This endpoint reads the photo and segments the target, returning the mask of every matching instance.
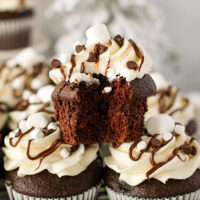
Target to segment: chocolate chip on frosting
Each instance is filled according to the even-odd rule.
[[[135,70],[135,71],[139,69],[139,68],[136,62],[132,61],[128,61],[127,64],[128,69],[132,69]]]
[[[108,47],[103,45],[99,43],[97,45],[96,44],[94,49],[95,53],[97,53],[99,55],[103,54],[106,50],[107,52]]]
[[[182,151],[186,154],[191,155],[189,154],[194,155],[196,154],[196,148],[193,146],[187,145],[183,145],[182,147]]]
[[[58,59],[53,59],[51,62],[51,66],[53,69],[58,68],[59,68],[63,65],[62,64]]]
[[[92,52],[91,53],[90,51],[89,56],[87,60],[87,62],[98,62],[98,55],[96,53]]]
[[[87,48],[83,45],[77,45],[75,48],[76,52],[79,53]]]
[[[113,38],[116,43],[121,47],[123,46],[124,38],[122,37],[120,36],[122,35],[118,35]]]
[[[154,138],[152,138],[151,142],[151,146],[154,148],[158,147],[162,144],[161,143],[158,139]]]

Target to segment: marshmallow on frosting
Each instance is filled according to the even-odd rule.
[[[158,90],[156,95],[149,97],[148,96],[147,102],[148,106],[148,110],[145,115],[145,120],[147,120],[151,117],[158,114],[163,113],[167,114],[173,117],[174,120],[186,126],[191,120],[195,118],[194,106],[193,105],[189,100],[189,99],[182,94],[174,85],[166,81],[164,77],[160,74],[156,72],[150,74],[155,82]]]
[[[25,90],[22,95],[23,99],[19,101],[18,105],[16,110],[9,112],[9,117],[8,124],[10,129],[13,130],[17,128],[17,124],[21,121],[27,119],[28,116],[35,113],[36,117],[38,113],[37,112],[41,110],[44,114],[48,114],[49,116],[53,116],[54,114],[54,108],[53,103],[51,99],[51,96],[54,89],[54,86],[52,85],[47,85],[42,87],[37,91],[37,93],[36,94],[28,90]]]
[[[5,147],[3,147],[3,151],[5,155],[4,160],[4,166],[6,171],[9,171],[17,169],[18,176],[22,177],[28,175],[32,175],[37,174],[44,170],[48,170],[51,174],[55,174],[59,177],[66,176],[76,176],[82,172],[97,158],[97,154],[99,147],[97,144],[87,147],[84,145],[79,145],[78,149],[74,151],[71,150],[72,146],[62,142],[60,129],[59,128],[58,122],[52,122],[55,124],[52,126],[51,118],[43,113],[37,113],[29,116],[28,120],[22,120],[19,124],[22,122],[24,129],[22,132],[19,125],[17,130],[12,131],[9,135],[5,137]],[[51,152],[45,157],[39,156],[34,159],[35,155],[42,155],[40,154],[45,151],[46,152]],[[53,145],[57,145],[53,152],[49,149]],[[21,133],[24,136],[20,137]]]
[[[75,50],[74,54],[72,56],[66,55],[67,56],[62,55],[60,59],[58,60],[52,65],[55,69],[51,70],[49,75],[52,80],[57,84],[63,80],[78,83],[83,81],[89,84],[98,83],[96,79],[91,77],[90,74],[96,73],[97,74],[102,74],[108,77],[109,80],[112,81],[120,77],[124,77],[129,82],[137,78],[142,78],[146,74],[148,74],[151,70],[152,62],[151,58],[147,52],[141,49],[133,42],[119,36],[112,39],[105,25],[104,24],[100,24],[90,27],[86,32],[87,40],[85,45],[82,43],[76,43]]]
[[[14,107],[18,101],[21,97],[22,93],[25,88],[29,89],[36,90],[50,82],[48,75],[48,69],[47,65],[43,64],[44,62],[44,57],[35,52],[32,48],[27,48],[19,53],[19,54],[7,61],[0,67],[0,101],[5,103],[12,107]]]
[[[185,127],[179,124],[175,124],[174,120],[167,115],[159,115],[151,118],[147,121],[146,126],[147,130],[151,133],[142,136],[141,140],[138,144],[130,143],[124,143],[115,149],[111,144],[110,147],[111,156],[105,157],[105,162],[107,166],[116,172],[120,174],[119,179],[123,181],[132,186],[138,185],[144,181],[153,178],[165,183],[170,179],[186,179],[190,177],[200,166],[200,145],[194,140],[185,133]],[[158,149],[155,152],[154,159],[152,159],[153,151],[154,149]],[[141,152],[143,152],[139,158],[137,159]],[[132,150],[132,156],[129,154]]]

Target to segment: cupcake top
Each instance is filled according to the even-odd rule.
[[[23,127],[20,122],[17,129],[9,133],[9,135],[5,137],[5,147],[3,147],[3,151],[5,155],[4,160],[4,166],[6,171],[9,171],[17,169],[18,176],[22,177],[26,175],[33,175],[38,173],[44,170],[48,170],[50,174],[55,174],[59,177],[66,176],[75,176],[79,174],[85,170],[97,157],[97,153],[99,149],[98,145],[87,146],[83,145],[76,146],[72,146],[64,143],[61,138],[61,134],[58,122],[55,122],[55,119],[51,117],[47,114],[43,112],[39,112],[30,115],[27,120],[23,121]]]
[[[44,57],[36,53],[33,49],[29,48],[27,48],[13,58],[4,63],[0,68],[0,101],[5,103],[12,107],[15,106],[18,101],[21,97],[23,92],[25,89],[36,90],[50,82],[48,75],[48,67],[44,62]]]
[[[22,100],[21,100],[18,102],[14,111],[9,112],[9,116],[8,125],[11,130],[13,130],[17,128],[19,121],[22,125],[24,122],[24,120],[30,115],[37,112],[44,112],[48,114],[50,116],[54,116],[54,108],[53,103],[51,99],[51,96],[54,89],[54,86],[52,85],[47,85],[40,88],[40,89],[35,92],[29,90],[25,90],[22,95]],[[22,130],[23,126],[23,124],[22,127],[20,127]]]
[[[15,11],[19,11],[27,9],[29,9],[33,8],[35,4],[35,0],[0,0],[0,12]]]
[[[58,59],[54,59],[51,64],[54,69],[50,71],[50,78],[57,84],[62,81],[68,81],[72,83],[80,83],[82,80],[88,84],[98,83],[97,79],[93,78],[92,74],[101,74],[107,77],[110,82],[121,77],[126,78],[126,81],[129,82],[137,78],[142,78],[146,74],[150,72],[152,64],[151,58],[147,52],[137,46],[133,40],[128,40],[118,35],[113,38],[112,39],[105,25],[101,24],[90,27],[86,32],[87,39],[86,44],[76,42],[74,46],[74,53],[71,55],[63,55]]]
[[[177,87],[170,83],[166,81],[162,75],[158,73],[151,73],[151,75],[156,84],[157,88],[157,91],[156,95],[148,97],[147,102],[148,106],[148,110],[146,114],[145,113],[145,118],[146,120],[152,116],[162,113],[168,114],[169,115],[173,117],[175,121],[180,123],[184,125],[187,125],[195,116],[194,107],[191,101],[181,93]]]
[[[187,179],[199,168],[200,164],[200,147],[198,143],[192,138],[186,135],[185,131],[185,127],[181,125],[176,123],[171,117],[165,114],[160,114],[149,119],[146,124],[147,131],[146,132],[139,143],[124,143],[119,146],[114,146],[110,145],[111,156],[105,158],[105,162],[107,166],[115,171],[120,174],[119,179],[127,183],[132,186],[138,185],[144,181],[153,178],[165,183],[170,179]]]

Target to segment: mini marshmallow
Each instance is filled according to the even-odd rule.
[[[87,45],[95,44],[99,43],[104,44],[108,43],[110,39],[111,38],[109,33],[105,25],[103,24],[98,24],[96,25],[95,25],[91,27],[86,31],[87,41]]]
[[[181,125],[176,125],[175,127],[175,131],[174,129],[175,133],[180,134],[184,134],[185,132],[185,126]]]
[[[32,103],[39,103],[40,101],[40,99],[36,96],[38,95],[32,94],[29,98],[29,102]]]
[[[163,139],[164,141],[168,141],[173,137],[172,133],[168,132],[167,132],[163,134]]]
[[[47,129],[51,129],[56,130],[58,126],[57,125],[55,122],[51,122],[48,126]]]
[[[65,158],[69,157],[70,153],[69,152],[66,148],[63,148],[60,152],[60,156],[65,159]]]
[[[29,129],[27,125],[27,121],[25,120],[23,120],[19,122],[19,127],[22,132],[23,133],[27,131]]]
[[[140,141],[137,145],[137,150],[140,151],[146,148],[147,147],[147,143],[144,141]]]
[[[48,123],[49,125],[50,120],[47,114],[42,112],[38,112],[40,113],[35,113],[29,116],[27,120],[27,125],[30,129],[32,127],[39,128],[43,128],[47,127]]]
[[[43,80],[40,79],[42,78],[36,78],[32,80],[31,83],[31,88],[36,90],[43,86]]]
[[[52,85],[47,85],[43,87],[38,90],[37,95],[39,99],[42,99],[40,100],[44,103],[52,101],[51,100],[51,96],[55,87]]]
[[[153,134],[151,135],[158,134],[163,134],[167,132],[172,132],[174,130],[175,126],[175,124],[173,118],[168,115],[164,114],[159,114],[161,115],[152,116],[154,117],[149,118],[146,124],[146,127],[148,131],[148,133]]]
[[[105,87],[102,92],[103,93],[110,93],[112,91],[112,87]]]
[[[24,83],[24,78],[23,77],[19,77],[15,79],[14,79],[11,84],[12,88],[15,89],[21,89],[23,87]]]
[[[31,137],[34,139],[39,139],[44,137],[44,133],[40,130],[42,129],[36,128],[31,132]]]
[[[28,90],[25,90],[23,93],[23,94],[22,98],[26,100],[28,100],[32,94],[33,93]]]

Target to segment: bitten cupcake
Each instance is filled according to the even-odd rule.
[[[33,27],[34,10],[35,0],[1,0],[0,3],[0,50],[11,50],[23,48],[29,46],[31,39],[32,25]]]
[[[54,119],[44,112],[39,112],[31,115],[28,118],[24,123],[23,128],[18,127],[18,128],[10,133],[5,139],[5,147],[2,149],[5,155],[4,160],[4,165],[6,172],[5,184],[9,195],[11,199],[19,200],[24,199],[31,200],[40,198],[45,199],[56,199],[60,198],[68,200],[77,200],[82,199],[87,200],[91,200],[95,199],[100,187],[103,172],[102,163],[98,156],[99,145],[95,144],[90,146],[83,145],[73,146],[64,143],[62,139],[60,129],[58,124]]]
[[[200,200],[200,172],[199,168],[200,164],[200,145],[192,138],[185,133],[185,127],[179,124],[174,122],[173,118],[165,114],[161,114],[150,118],[146,124],[147,131],[142,137],[139,143],[131,142],[133,143],[124,143],[117,147],[110,146],[111,156],[105,158],[105,162],[107,166],[105,173],[105,182],[109,196],[111,200],[148,200],[152,199],[179,200]]]
[[[164,113],[170,115],[175,121],[180,123],[186,126],[186,130],[189,135],[193,135],[197,130],[198,124],[197,126],[197,122],[195,118],[195,111],[193,103],[187,97],[183,95],[177,87],[170,83],[166,81],[164,77],[161,74],[153,72],[155,73],[151,73],[151,75],[155,82],[157,87],[157,94],[150,97],[148,97],[147,101],[148,107],[148,111],[145,115],[146,120],[150,117],[155,115]]]
[[[0,68],[0,101],[5,103],[6,104],[10,107],[15,107],[21,97],[24,90],[32,90],[34,91],[47,84],[50,82],[48,75],[48,70],[49,70],[48,66],[45,62],[45,61],[44,57],[37,53],[32,49],[31,48],[27,48],[18,54],[18,55],[2,64]]]
[[[51,99],[51,95],[54,89],[54,85],[48,85],[41,87],[39,90],[35,91],[25,90],[22,95],[22,99],[17,103],[15,110],[9,112],[8,117],[8,128],[9,126],[10,130],[16,130],[19,122],[19,128],[21,129],[23,128],[24,120],[26,120],[28,116],[34,113],[40,112],[44,112],[53,117],[55,112],[54,109],[53,103]]]

